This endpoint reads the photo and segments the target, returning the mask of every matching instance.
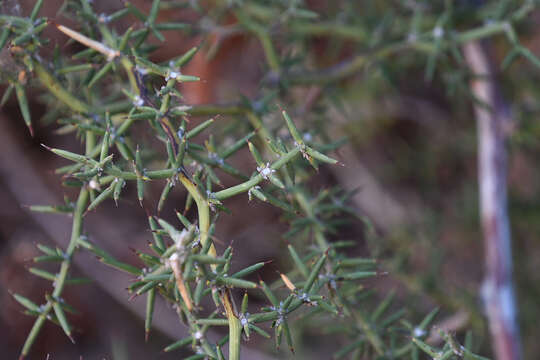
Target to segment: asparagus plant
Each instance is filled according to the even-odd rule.
[[[515,48],[504,62],[505,67],[518,55],[539,61],[516,40],[514,26],[534,8],[532,0],[510,10],[504,9],[494,21],[460,31],[450,30],[455,13],[451,2],[445,2],[441,17],[424,21],[434,26],[433,31],[424,31],[421,6],[417,7],[409,38],[404,40],[388,33],[391,40],[381,44],[358,24],[315,21],[319,15],[302,6],[301,2],[228,1],[207,6],[154,0],[147,14],[128,1],[122,9],[109,14],[97,14],[90,0],[67,0],[61,9],[63,16],[77,20],[78,28],[71,28],[56,20],[38,16],[44,1],[37,0],[29,16],[0,15],[0,44],[16,71],[3,74],[7,87],[2,103],[14,92],[24,121],[33,135],[33,122],[26,91],[30,85],[46,93],[47,118],[57,119],[61,133],[79,138],[85,151],[52,148],[43,143],[44,149],[70,162],[56,171],[65,186],[78,188],[78,198],[60,205],[34,205],[31,210],[71,215],[73,224],[70,241],[66,249],[37,245],[42,254],[34,259],[37,265],[50,261],[59,267],[55,274],[33,266],[30,272],[51,282],[51,291],[38,303],[18,294],[12,295],[35,320],[21,351],[21,358],[27,357],[46,320],[59,325],[71,341],[75,341],[69,319],[72,308],[62,294],[66,286],[85,282],[71,276],[73,258],[79,250],[92,253],[104,264],[129,274],[135,279],[128,289],[132,297],[146,297],[145,335],[150,334],[156,297],[165,299],[191,334],[163,348],[166,353],[187,346],[194,352],[190,359],[224,359],[223,347],[228,343],[228,359],[239,360],[242,341],[256,335],[270,337],[262,323],[271,323],[277,348],[284,339],[292,352],[291,321],[298,319],[336,321],[351,341],[334,355],[337,359],[349,355],[383,359],[417,357],[422,352],[435,359],[465,358],[483,359],[471,352],[471,337],[461,346],[450,333],[442,332],[443,345],[437,347],[426,342],[436,309],[416,325],[404,317],[404,310],[392,311],[392,295],[380,301],[370,311],[359,305],[370,295],[362,285],[363,279],[384,276],[374,258],[348,257],[348,248],[356,246],[356,241],[335,241],[331,235],[339,231],[343,219],[360,218],[347,202],[353,194],[335,188],[313,194],[306,185],[319,166],[343,166],[329,154],[343,143],[339,138],[333,142],[323,132],[315,136],[301,128],[286,110],[276,111],[275,96],[282,96],[295,86],[313,85],[325,86],[347,78],[368,65],[407,50],[427,55],[426,78],[431,78],[441,57],[460,57],[455,47],[472,40],[505,33]],[[200,80],[196,74],[185,74],[182,70],[198,51],[197,47],[160,63],[150,60],[156,45],[150,39],[164,40],[163,31],[204,32],[204,25],[175,22],[158,22],[159,12],[172,6],[192,6],[217,23],[222,12],[230,12],[236,19],[235,30],[254,37],[261,43],[267,62],[268,71],[260,97],[230,105],[192,105],[184,103],[177,85]],[[255,282],[245,278],[266,265],[260,261],[234,273],[230,269],[235,250],[230,246],[220,254],[213,243],[219,213],[226,211],[227,199],[246,193],[251,201],[263,201],[281,210],[290,227],[287,250],[294,268],[281,272],[276,283]],[[92,231],[84,226],[85,213],[98,210],[103,201],[119,202],[126,186],[136,188],[138,202],[149,210],[148,223],[152,239],[147,252],[135,252],[144,265],[140,268],[117,260],[90,240]],[[339,66],[316,72],[304,70],[280,55],[270,29],[277,26],[278,31],[298,37],[327,36],[360,44],[368,43],[369,51],[355,55]],[[42,58],[39,51],[50,42],[41,33],[51,27],[85,48],[69,57],[57,47],[51,57]],[[215,117],[221,114],[236,116],[249,124],[227,147],[215,127]],[[158,216],[175,187],[184,188],[188,194],[184,208],[176,212],[179,222],[171,223]],[[231,165],[230,157],[241,151],[249,151],[254,161],[250,174]],[[257,291],[267,297],[268,305],[256,313],[248,313],[248,299]],[[164,184],[158,204],[148,204],[145,187],[150,183]],[[228,326],[228,335],[216,342],[207,337],[210,327]],[[152,148],[136,129],[142,129],[159,142],[161,149]],[[129,16],[136,22],[122,33],[114,23]],[[226,174],[236,179],[236,184],[226,187],[219,174]],[[210,117],[193,127],[190,116]],[[192,219],[185,215],[194,203],[197,215]],[[202,308],[211,298],[215,309]],[[237,300],[238,288],[244,295],[241,302]],[[410,26],[403,22],[397,25],[404,29]]]

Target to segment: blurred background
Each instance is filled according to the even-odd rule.
[[[358,254],[378,257],[388,276],[365,283],[380,297],[396,290],[396,308],[404,307],[412,319],[420,319],[437,305],[442,309],[437,321],[460,337],[465,329],[472,329],[481,354],[489,356],[491,347],[479,293],[482,280],[484,256],[478,210],[476,121],[464,73],[444,59],[440,59],[432,79],[426,79],[427,56],[413,51],[371,64],[343,80],[322,86],[300,86],[291,89],[275,102],[286,106],[307,132],[311,124],[324,123],[330,139],[347,138],[347,142],[336,154],[345,167],[323,167],[313,180],[312,189],[338,185],[348,190],[359,189],[349,205],[374,225],[367,237],[364,221],[349,223],[340,237],[359,241]],[[53,170],[66,163],[43,149],[40,144],[63,149],[79,149],[75,138],[58,135],[52,122],[34,123],[34,137],[30,136],[13,96],[0,110],[0,351],[4,359],[16,358],[33,323],[8,293],[12,290],[38,302],[49,289],[47,282],[28,273],[38,242],[63,247],[69,240],[70,218],[29,212],[28,205],[63,203],[63,196],[71,196]],[[509,205],[519,320],[526,360],[536,358],[540,345],[535,336],[540,312],[540,168],[539,113],[540,73],[532,62],[519,58],[502,72],[500,65],[510,48],[502,35],[492,39],[492,54],[501,91],[513,114],[508,146]],[[77,254],[75,272],[93,279],[91,284],[67,288],[64,295],[81,313],[72,317],[77,343],[73,346],[58,327],[48,323],[38,338],[31,358],[72,359],[163,359],[182,358],[182,353],[164,354],[161,350],[186,332],[171,309],[161,304],[155,316],[155,327],[148,343],[144,342],[144,300],[130,300],[126,288],[132,279],[103,265],[83,251]],[[171,58],[199,44],[202,50],[182,72],[202,77],[202,81],[181,88],[186,104],[230,103],[243,99],[255,99],[267,74],[263,49],[255,37],[223,31],[223,26],[236,21],[232,16],[220,16],[221,26],[202,35],[179,32],[165,32],[167,45],[155,51],[151,58],[156,62]],[[241,195],[226,202],[232,213],[219,219],[217,234],[221,249],[234,240],[236,268],[268,259],[275,261],[258,275],[266,279],[278,278],[277,269],[290,265],[283,255],[287,245],[280,235],[289,229],[276,209]],[[129,248],[144,249],[151,238],[144,209],[139,206],[134,188],[127,188],[127,197],[116,206],[109,200],[84,218],[93,240],[123,262],[140,265]],[[355,23],[369,33],[367,42],[399,36],[399,27],[414,18],[414,6],[427,8],[426,13],[436,20],[440,6],[420,1],[358,1],[305,0],[306,6],[326,19]],[[289,41],[276,37],[283,53],[316,69],[333,65],[370,45],[353,39],[362,35],[335,38],[322,34]],[[342,344],[312,339],[309,328],[298,325],[296,333],[297,359],[328,359]],[[521,43],[534,54],[540,54],[540,12],[534,10],[518,29]],[[248,343],[245,359],[288,358],[291,354],[274,352],[271,343],[254,338]],[[469,10],[454,27],[468,29],[479,22],[473,12],[496,8],[497,2],[453,1]],[[200,22],[201,13],[186,6],[172,7],[161,16],[190,23]],[[75,46],[51,26],[44,31],[52,41],[43,56],[57,43],[65,54],[75,51]],[[173,221],[174,209],[183,207],[186,194],[177,187],[160,216]],[[34,1],[1,1],[2,13],[28,14]],[[76,29],[76,25],[56,14],[63,1],[47,0],[41,14]],[[46,112],[37,87],[29,95],[33,119],[38,119]],[[92,1],[97,13],[110,13],[125,6],[121,0]],[[247,152],[234,157],[234,165],[247,170],[254,167]],[[247,121],[224,115],[218,119],[222,126]],[[150,202],[159,199],[162,183],[149,188]],[[135,0],[131,2],[147,12],[152,1]],[[9,60],[2,48],[0,66],[8,70]],[[117,25],[123,30],[132,24],[126,18]],[[200,1],[200,6],[212,9],[216,3]],[[521,1],[502,1],[510,9]]]

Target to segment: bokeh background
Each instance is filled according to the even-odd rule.
[[[397,291],[396,307],[405,307],[412,318],[418,318],[440,305],[439,326],[447,326],[460,337],[465,329],[472,329],[482,354],[492,354],[479,292],[483,274],[483,250],[478,208],[476,124],[468,91],[461,88],[463,74],[441,63],[432,81],[425,80],[426,57],[412,53],[368,68],[328,88],[303,87],[292,90],[287,103],[296,118],[327,122],[331,139],[347,136],[348,141],[336,154],[345,167],[322,168],[313,181],[313,189],[338,185],[348,189],[359,189],[350,205],[373,224],[375,231],[366,237],[364,221],[348,224],[345,237],[359,241],[359,254],[377,256],[388,276],[367,283],[381,298],[391,291]],[[22,314],[20,306],[12,299],[9,290],[38,301],[48,289],[48,283],[28,273],[29,259],[38,254],[35,243],[66,246],[69,238],[70,218],[29,212],[28,204],[58,204],[69,194],[53,171],[65,163],[40,147],[40,142],[56,148],[77,149],[77,140],[55,133],[55,124],[34,124],[35,136],[30,138],[14,97],[0,111],[0,352],[5,359],[15,359],[34,320]],[[182,353],[162,354],[161,349],[185,332],[172,311],[162,303],[155,316],[156,327],[148,343],[144,343],[144,300],[130,300],[126,288],[131,279],[106,267],[87,254],[77,254],[75,272],[93,279],[92,284],[66,288],[65,296],[81,313],[71,318],[77,330],[75,346],[67,341],[60,328],[47,324],[39,337],[31,358],[44,359],[48,353],[52,359],[163,359],[182,358]],[[540,350],[536,332],[540,313],[540,178],[539,73],[537,66],[521,58],[497,75],[501,90],[513,113],[513,122],[508,145],[509,203],[519,320],[526,359],[535,359]],[[225,103],[255,96],[265,74],[264,55],[259,43],[251,37],[236,34],[219,40],[220,48],[215,47],[219,34],[214,37],[167,32],[167,45],[152,54],[153,61],[161,61],[202,43],[202,50],[183,72],[200,76],[204,81],[181,88],[187,104]],[[259,261],[275,260],[258,275],[266,279],[277,278],[277,269],[288,264],[284,256],[285,243],[280,234],[288,230],[276,209],[240,196],[226,203],[233,212],[220,219],[217,235],[223,242],[222,247],[234,240],[236,268]],[[134,189],[116,207],[111,200],[85,218],[93,240],[124,262],[137,263],[137,258],[128,248],[144,249],[151,236],[146,225],[146,214],[136,200]],[[393,1],[360,1],[349,9],[343,7],[347,1],[312,0],[306,5],[326,17],[364,16],[384,25],[385,15],[400,7]],[[316,35],[303,45],[316,56],[315,66],[332,65],[355,51],[354,43]],[[296,337],[298,345],[296,358],[329,358],[340,344],[311,339],[310,330],[299,325]],[[521,42],[535,54],[540,54],[540,12],[536,11],[519,31]],[[284,358],[291,354],[273,352],[270,344],[255,338],[249,342],[246,358]],[[1,12],[29,14],[33,1],[2,1]],[[173,209],[182,206],[186,194],[177,188],[161,215],[172,220]],[[37,120],[45,113],[38,88],[29,93],[32,116]],[[50,27],[45,34],[67,54],[75,50],[58,31]],[[196,22],[199,15],[193,11],[174,8],[162,16]],[[120,0],[94,0],[94,7],[107,14],[124,6]],[[494,38],[493,61],[499,65],[509,50],[503,39]],[[55,19],[62,1],[47,0],[41,14]],[[242,153],[233,160],[238,167],[251,169],[250,154]],[[149,188],[149,199],[159,200],[160,186]],[[135,6],[148,10],[152,1],[134,0]],[[8,66],[5,54],[0,53],[2,67]],[[218,120],[226,125],[231,119],[224,115]],[[60,16],[55,21],[76,26]],[[318,106],[325,107],[320,116],[315,115]],[[128,20],[118,26],[130,26]]]

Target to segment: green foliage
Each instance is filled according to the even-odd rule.
[[[8,46],[14,72],[2,74],[8,86],[2,104],[15,91],[23,119],[32,133],[33,126],[25,88],[32,85],[47,93],[48,113],[59,121],[61,133],[78,137],[84,146],[84,153],[43,147],[71,163],[56,171],[80,191],[77,199],[62,205],[33,206],[31,210],[72,215],[73,223],[70,243],[66,250],[37,245],[44,254],[33,259],[36,263],[51,262],[59,266],[55,275],[33,266],[30,272],[52,282],[52,292],[41,306],[16,293],[14,297],[36,321],[20,354],[26,357],[46,320],[58,324],[72,341],[71,308],[61,296],[66,285],[85,281],[69,277],[72,258],[77,251],[89,251],[104,264],[132,275],[136,281],[128,288],[133,297],[144,296],[147,302],[144,333],[151,333],[155,299],[159,296],[174,305],[179,318],[189,328],[190,336],[166,346],[165,353],[190,345],[195,358],[223,359],[221,348],[229,342],[229,359],[238,359],[242,336],[270,336],[259,324],[271,323],[277,348],[284,339],[293,352],[292,320],[303,319],[311,324],[335,322],[340,325],[332,332],[350,340],[334,357],[395,359],[408,357],[419,358],[419,350],[436,359],[462,358],[481,359],[444,332],[442,348],[425,343],[435,311],[416,326],[406,320],[404,308],[391,306],[394,298],[374,299],[361,284],[364,279],[382,276],[374,259],[347,256],[349,248],[357,242],[333,241],[345,221],[358,221],[358,216],[346,204],[353,194],[334,189],[311,193],[308,181],[321,166],[342,166],[329,153],[339,147],[342,141],[330,142],[326,124],[301,125],[284,110],[277,117],[274,103],[288,104],[287,95],[294,86],[321,85],[332,101],[332,86],[369,67],[379,67],[391,83],[393,69],[385,67],[392,57],[409,51],[425,61],[425,78],[432,81],[438,73],[464,70],[458,47],[466,42],[502,34],[508,38],[512,48],[501,66],[508,67],[519,55],[537,65],[540,61],[519,42],[514,30],[534,7],[534,1],[489,3],[476,8],[467,6],[467,2],[437,1],[402,2],[393,9],[373,1],[345,1],[347,10],[320,14],[305,7],[301,1],[222,1],[205,7],[197,2],[153,1],[148,15],[130,3],[110,15],[96,14],[90,0],[66,0],[61,13],[80,25],[75,31],[38,15],[43,2],[38,0],[29,17],[0,14],[0,47]],[[191,106],[184,104],[176,85],[199,80],[196,74],[184,74],[181,70],[196,54],[197,48],[157,64],[149,59],[156,47],[154,38],[163,43],[165,31],[204,32],[202,25],[174,22],[158,23],[159,12],[173,6],[194,8],[224,32],[220,17],[227,12],[236,18],[234,30],[257,38],[265,54],[268,73],[261,85],[260,96],[228,106]],[[243,193],[281,209],[291,229],[285,234],[292,266],[275,284],[257,283],[245,278],[266,265],[261,262],[231,274],[232,247],[218,255],[211,239],[220,211],[226,211],[226,200]],[[143,266],[137,267],[119,261],[90,241],[83,226],[85,213],[98,210],[103,201],[120,200],[125,186],[136,188],[139,204],[147,208],[146,184],[159,181],[165,184],[155,214],[162,210],[174,186],[183,186],[189,193],[184,212],[178,212],[179,222],[172,225],[156,215],[147,217],[153,240],[147,252],[135,252]],[[338,45],[352,41],[355,55],[328,69],[310,71],[302,66],[314,55],[305,42],[316,36],[330,37]],[[58,53],[50,58],[41,58],[39,50],[50,42],[41,31],[52,26],[86,47],[71,57]],[[216,126],[213,117],[192,128],[188,116],[213,116],[234,115],[247,130],[241,134]],[[248,147],[255,161],[251,175],[230,164],[229,158]],[[257,291],[265,295],[269,304],[258,313],[247,314],[248,299]],[[211,326],[229,326],[229,336],[216,343],[206,337]],[[120,33],[114,22],[127,16],[137,24]],[[142,129],[161,144],[161,149],[152,148],[136,129]],[[219,176],[223,173],[233,176],[238,184],[226,188]],[[204,298],[212,298],[216,307],[212,312],[200,308]],[[246,291],[241,305],[235,303],[233,289]],[[189,220],[185,215],[194,201],[198,218]],[[280,42],[273,38],[275,28],[279,32]],[[227,137],[234,137],[233,145],[226,145]],[[219,41],[212,53],[218,53]]]

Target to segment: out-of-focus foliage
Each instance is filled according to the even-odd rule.
[[[73,216],[73,225],[69,247],[62,249],[38,245],[40,252],[29,272],[52,282],[52,290],[36,303],[18,293],[13,296],[36,319],[20,354],[27,356],[45,321],[54,322],[73,340],[69,300],[62,297],[64,286],[86,282],[69,274],[75,252],[88,251],[105,264],[134,276],[129,291],[133,297],[144,296],[147,302],[145,333],[150,334],[156,297],[165,298],[191,334],[165,347],[166,352],[189,346],[193,353],[190,359],[223,358],[222,349],[228,342],[228,358],[237,360],[241,343],[253,336],[271,337],[261,323],[270,323],[277,348],[283,340],[294,351],[292,328],[326,342],[339,341],[334,357],[394,359],[413,357],[482,359],[470,334],[430,331],[437,310],[426,315],[391,295],[381,297],[373,291],[389,271],[417,296],[429,295],[448,312],[466,309],[471,321],[466,325],[484,336],[482,319],[470,296],[446,292],[439,273],[446,256],[431,244],[422,244],[430,269],[424,276],[409,276],[409,264],[415,261],[410,235],[392,233],[383,242],[350,202],[355,193],[336,188],[314,189],[312,178],[323,168],[347,166],[334,159],[345,139],[336,136],[334,116],[363,111],[377,121],[346,124],[352,146],[363,149],[378,140],[399,151],[400,157],[389,166],[381,166],[384,177],[421,186],[428,203],[436,202],[437,166],[421,166],[443,161],[448,154],[429,141],[417,140],[427,149],[419,156],[387,133],[399,125],[384,110],[381,98],[397,98],[401,94],[436,90],[431,99],[450,109],[451,117],[470,116],[471,95],[469,87],[471,76],[460,53],[462,44],[492,38],[500,55],[505,87],[512,104],[519,104],[516,120],[521,125],[512,137],[512,145],[535,148],[535,75],[524,76],[516,64],[532,68],[540,64],[523,36],[534,23],[535,1],[206,1],[153,1],[141,7],[129,1],[111,12],[100,13],[92,0],[67,0],[55,20],[39,17],[43,1],[37,1],[30,13],[0,14],[1,79],[7,86],[2,103],[14,96],[31,134],[36,126],[27,98],[30,87],[37,89],[48,111],[40,121],[59,124],[57,132],[81,140],[83,151],[44,147],[70,163],[56,171],[65,186],[78,189],[78,196],[62,204],[33,206],[32,210]],[[219,255],[213,243],[219,214],[227,211],[227,199],[247,192],[250,201],[264,201],[279,209],[289,229],[285,234],[291,268],[279,270],[280,277],[272,284],[245,278],[268,265],[261,261],[234,273],[230,270],[232,258],[243,252],[241,247],[231,246]],[[240,38],[258,44],[264,59],[256,71],[260,80],[249,93],[229,95],[229,103],[194,105],[185,101],[184,83],[199,81],[201,74],[183,72],[196,55],[208,61],[219,61],[230,41]],[[84,215],[106,201],[121,201],[125,186],[136,188],[138,202],[147,209],[151,241],[147,252],[135,252],[143,265],[138,267],[120,261],[89,240],[93,229],[84,227]],[[437,118],[428,120],[441,122],[457,145],[440,142],[454,151],[473,153],[474,141],[459,119],[455,125]],[[174,187],[183,187],[189,193],[174,225],[160,215]],[[154,55],[171,45],[167,36],[180,33],[183,38],[197,37],[201,45],[164,59]],[[347,226],[362,224],[370,257],[352,256],[360,241],[348,237]],[[53,28],[66,35],[73,53],[51,42],[43,31]],[[250,152],[253,161],[248,173],[229,161],[241,151]],[[160,181],[163,187],[159,201],[153,204],[146,196],[148,183]],[[248,314],[248,298],[264,295],[269,306]],[[207,335],[213,326],[229,326],[229,334],[216,342]],[[55,273],[39,267],[42,262],[55,263]],[[190,21],[177,20],[182,11],[193,15]],[[241,301],[234,295],[237,288],[246,291]],[[206,118],[195,126],[190,119],[197,116]],[[311,88],[312,98],[296,94]],[[226,121],[214,121],[220,115],[228,117]],[[433,215],[433,227],[441,219]],[[249,222],[249,209],[242,215]]]

